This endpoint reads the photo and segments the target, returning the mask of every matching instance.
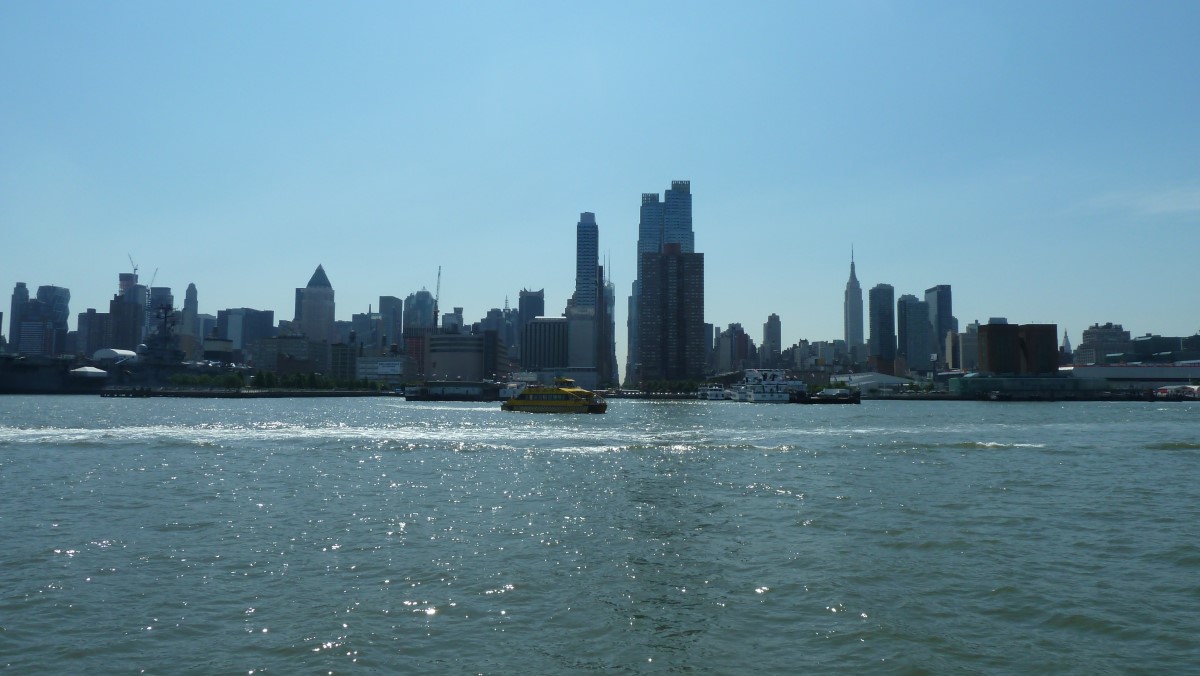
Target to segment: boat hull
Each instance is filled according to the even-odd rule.
[[[505,411],[535,413],[566,413],[571,414],[606,413],[607,403],[599,403],[565,406],[558,406],[545,404],[517,402],[510,401],[503,403],[501,409]]]

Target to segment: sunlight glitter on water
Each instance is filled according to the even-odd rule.
[[[1065,427],[1050,408],[976,406],[932,408],[870,402],[841,413],[793,407],[615,402],[604,417],[501,416],[491,406],[422,407],[394,401],[248,402],[198,407],[163,400],[136,409],[81,399],[57,407],[58,422],[13,418],[30,411],[10,408],[0,431],[0,480],[0,524],[13,533],[0,565],[0,615],[26,621],[4,626],[10,668],[26,672],[50,661],[74,672],[98,671],[134,653],[147,671],[231,671],[243,664],[281,673],[336,670],[352,663],[436,671],[578,672],[644,669],[648,659],[665,670],[733,673],[752,663],[762,671],[871,671],[884,661],[897,671],[1121,671],[1138,668],[1179,673],[1194,663],[1183,647],[1197,631],[1188,580],[1200,571],[1191,524],[1199,523],[1195,420],[1180,409],[1078,407]],[[1146,450],[1148,432],[1162,440],[1171,450]],[[134,620],[114,627],[111,613]],[[1115,655],[1143,655],[1136,665]]]

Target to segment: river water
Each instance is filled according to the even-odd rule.
[[[0,403],[0,664],[14,672],[281,673],[412,671],[503,673],[624,672],[1177,673],[1200,670],[1200,405],[1192,403],[1025,403],[868,401],[859,406],[758,405],[745,403],[612,401],[607,415],[560,416],[501,413],[498,404],[435,404],[390,399],[197,400],[6,396]]]

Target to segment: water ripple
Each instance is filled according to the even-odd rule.
[[[0,554],[0,663],[16,671],[108,671],[115,664],[153,672],[412,670],[555,673],[569,671],[826,672],[1184,672],[1196,664],[1200,499],[1195,421],[1184,409],[1131,404],[1058,406],[868,402],[856,407],[763,407],[727,403],[614,401],[606,416],[512,416],[491,405],[420,404],[392,400],[201,402],[160,400],[132,403],[80,397],[0,399],[0,523],[13,536]]]

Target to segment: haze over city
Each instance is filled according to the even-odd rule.
[[[0,284],[58,285],[71,289],[71,322],[88,307],[105,308],[132,255],[144,281],[172,287],[178,300],[194,281],[202,312],[253,306],[289,319],[295,292],[321,263],[337,293],[337,319],[364,311],[380,297],[434,288],[442,266],[441,308],[461,306],[470,322],[528,289],[546,289],[546,314],[557,314],[574,290],[575,228],[581,212],[595,212],[602,256],[617,290],[618,365],[625,363],[625,302],[634,273],[640,194],[665,190],[673,179],[691,180],[696,250],[706,254],[705,320],[718,326],[740,321],[756,339],[768,314],[781,315],[784,344],[842,337],[842,302],[852,245],[862,286],[890,283],[898,295],[950,283],[960,323],[1001,315],[1020,323],[1054,323],[1075,337],[1094,322],[1118,321],[1135,334],[1191,335],[1200,329],[1194,270],[1200,243],[1200,131],[1194,121],[1200,90],[1189,67],[1200,60],[1196,3],[903,3],[605,6],[351,3],[82,4],[49,2],[0,5]]]

